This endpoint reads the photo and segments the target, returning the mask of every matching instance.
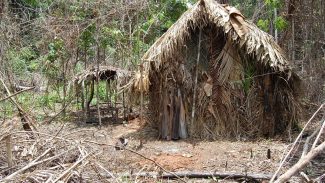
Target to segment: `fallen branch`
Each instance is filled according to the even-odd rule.
[[[11,174],[2,180],[3,181],[5,182],[10,180],[14,178],[14,177],[30,168],[35,166],[43,162],[36,162],[43,157],[53,149],[51,148],[50,148],[48,149],[42,154],[34,160],[28,164],[26,166]]]
[[[0,102],[2,102],[17,95],[24,92],[34,89],[36,87],[33,87],[29,88],[22,90],[10,95],[11,96],[8,96],[2,99],[0,99]]]
[[[318,133],[320,129],[320,127],[318,127],[311,135],[306,138],[305,144],[304,144],[302,153],[301,158],[303,158],[308,152],[309,148],[309,144],[312,138],[314,138]]]
[[[45,151],[45,152],[28,164],[22,168],[17,171],[13,173],[1,180],[1,182],[7,182],[13,179],[18,175],[31,168],[40,164],[56,159],[66,153],[70,151],[72,149],[63,152],[59,154],[48,158],[40,161],[38,161],[52,150],[52,148],[50,148]]]
[[[317,147],[313,149],[305,156],[301,159],[293,166],[286,172],[282,175],[274,182],[276,183],[282,183],[287,181],[288,180],[299,171],[303,168],[314,158],[323,151],[325,150],[325,142],[323,142]]]
[[[59,181],[59,180],[63,178],[69,173],[80,163],[90,155],[88,154],[82,158],[74,163],[73,165],[66,170],[61,174],[53,181],[54,183]]]
[[[155,172],[145,172],[133,174],[127,173],[117,175],[120,177],[132,178],[133,177],[147,177],[163,179],[167,179],[188,178],[199,178],[206,179],[214,177],[219,178],[230,178],[235,179],[244,178],[258,180],[268,180],[272,178],[272,174],[267,174],[247,173],[249,174],[234,172],[210,172],[182,171],[183,172],[163,173],[162,174]],[[104,176],[107,178],[113,178],[110,174],[106,174],[102,176]]]
[[[35,126],[33,125],[32,121],[24,111],[22,108],[17,102],[14,98],[10,97],[9,98],[13,104],[17,107],[18,111],[21,116],[23,120],[24,118],[25,124],[22,119],[23,125],[24,130],[29,131],[33,131],[31,127],[32,125],[35,131],[36,130],[37,130]],[[11,96],[11,94],[8,88],[2,78],[0,78],[0,80],[2,83],[5,89],[9,96]]]
[[[274,174],[271,180],[269,181],[272,182],[273,182],[281,169],[286,161],[288,157],[289,157],[296,145],[299,140],[303,134],[303,133],[307,127],[314,118],[323,107],[324,107],[325,103],[324,102],[312,116],[305,125],[297,137],[289,151],[282,161],[281,161],[279,166],[275,173]]]
[[[324,115],[321,122],[322,124],[322,125],[318,134],[312,146],[312,149],[315,148],[318,142],[321,135],[322,134],[325,127],[325,115]]]

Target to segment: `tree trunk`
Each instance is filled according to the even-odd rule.
[[[90,95],[86,102],[87,102],[86,107],[86,114],[88,118],[90,111],[90,105],[94,95],[94,80],[89,81],[91,82],[90,87],[90,92],[89,96]],[[87,86],[86,87],[87,89]]]

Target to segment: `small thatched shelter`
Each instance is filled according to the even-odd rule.
[[[111,96],[113,91],[117,92],[117,87],[125,84],[132,74],[128,71],[114,66],[105,65],[99,67],[98,72],[96,67],[92,67],[83,71],[75,76],[72,82],[74,87],[77,99],[81,98],[82,109],[86,111],[86,114],[88,114],[90,108],[90,104],[94,96],[95,88],[95,84],[97,80],[97,73],[99,77],[99,81],[105,81],[106,85],[106,96],[109,109],[115,105],[116,108],[116,99],[114,105],[111,100]],[[123,96],[123,108],[124,106],[124,94]]]
[[[143,78],[143,83],[134,78],[133,83],[148,86],[149,100],[150,122],[159,129],[160,137],[166,139],[177,139],[189,136],[208,139],[214,139],[218,137],[242,137],[273,136],[291,128],[295,121],[297,108],[296,101],[295,86],[299,79],[293,72],[289,62],[281,49],[270,35],[257,28],[254,24],[246,20],[242,14],[236,9],[227,5],[222,5],[213,0],[200,0],[193,7],[183,14],[177,22],[163,35],[156,41],[143,57],[143,76],[138,78]],[[135,86],[133,87],[140,89],[143,87]]]

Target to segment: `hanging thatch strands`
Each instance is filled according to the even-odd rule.
[[[183,14],[150,48],[143,57],[143,77],[140,83],[141,73],[135,73],[129,85],[136,91],[144,91],[149,93],[149,105],[151,124],[159,128],[160,138],[171,139],[184,138],[188,136],[213,139],[219,136],[240,137],[272,136],[283,132],[295,122],[298,108],[295,91],[299,78],[292,71],[291,64],[286,58],[281,48],[277,45],[272,36],[259,29],[245,18],[236,8],[220,4],[213,0],[199,0],[194,6]],[[200,37],[200,30],[202,30],[202,45],[197,44]],[[184,126],[189,129],[194,129],[185,134]],[[192,115],[195,108],[195,116]]]
[[[133,90],[135,91],[142,92],[140,91],[145,92],[147,92],[149,89],[149,75],[145,72],[142,73],[142,77],[141,78],[141,73],[142,72],[138,71],[134,74],[133,81]]]

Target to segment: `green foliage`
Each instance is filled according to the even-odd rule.
[[[44,9],[49,7],[53,2],[53,0],[24,0],[22,1],[25,6],[28,6],[32,8],[44,8]]]
[[[57,104],[60,100],[60,97],[58,96],[56,92],[52,91],[52,92],[44,94],[44,95],[39,96],[37,101],[39,105],[44,107],[48,107],[52,109],[54,109],[55,105],[56,102]]]
[[[244,16],[249,18],[250,17],[253,15],[255,8],[255,7],[257,4],[257,0],[244,0],[246,1],[240,0],[230,0],[230,4],[233,6],[234,6],[242,12]]]
[[[162,0],[161,5],[162,6],[158,7],[159,9],[162,8],[161,11],[157,15],[159,22],[161,26],[161,30],[164,31],[169,28],[172,24],[176,22],[181,15],[187,10],[187,5],[188,1],[176,0]]]
[[[279,16],[275,18],[274,23],[276,28],[281,31],[287,28],[288,24],[286,20],[281,16]]]
[[[278,8],[282,5],[282,4],[281,0],[265,0],[265,4],[269,7],[273,8],[271,9]]]
[[[19,50],[10,50],[7,56],[9,61],[10,59],[11,61],[10,63],[14,73],[19,76],[22,76],[35,71],[39,68],[39,63],[40,65],[38,58],[39,56],[36,50],[31,47],[23,47]]]
[[[257,23],[257,26],[263,30],[263,31],[267,32],[269,28],[269,20],[268,19],[262,20],[264,19],[259,19]]]
[[[94,36],[96,29],[96,25],[94,24],[89,25],[83,32],[82,32],[80,36],[79,43],[81,47],[87,49],[92,45],[95,43],[95,36]]]
[[[49,51],[47,57],[47,59],[51,62],[53,62],[57,60],[64,52],[64,41],[62,39],[58,39],[56,38],[53,42],[49,43],[48,47]]]

